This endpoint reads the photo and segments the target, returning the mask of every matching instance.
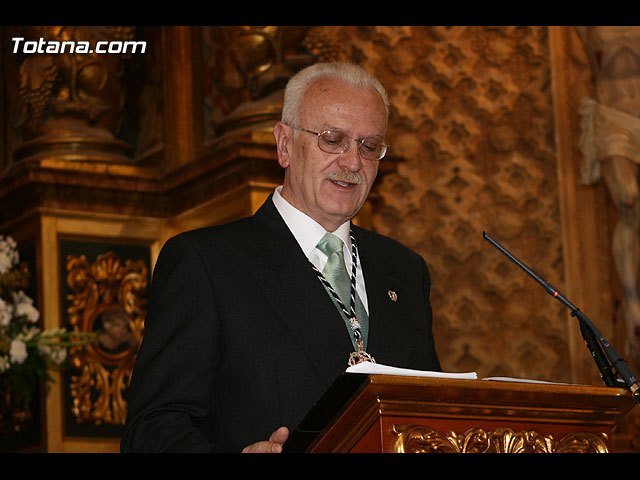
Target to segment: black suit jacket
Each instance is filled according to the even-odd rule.
[[[165,244],[157,260],[150,289],[144,337],[135,364],[127,397],[128,415],[121,443],[121,451],[238,451],[247,445],[265,439],[282,424],[293,430],[330,385],[345,370],[352,347],[346,325],[270,197],[254,216],[219,226],[208,227],[176,235]],[[353,226],[366,285],[370,319],[368,349],[378,363],[414,369],[441,370],[432,335],[432,314],[429,300],[430,280],[426,262],[419,256],[392,239]],[[390,289],[398,294],[395,303],[389,296]]]

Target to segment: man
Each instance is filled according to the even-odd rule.
[[[384,144],[388,115],[388,98],[381,84],[359,67],[345,63],[316,64],[295,75],[286,87],[282,120],[274,128],[279,163],[285,170],[284,181],[251,218],[180,234],[167,242],[157,260],[150,292],[144,339],[135,365],[128,398],[128,414],[121,451],[212,451],[281,452],[290,432],[338,376],[344,372],[353,353],[357,361],[370,356],[382,364],[425,370],[441,370],[432,335],[432,317],[429,299],[430,279],[424,259],[394,241],[350,224],[366,199],[388,146]],[[342,255],[341,266],[349,273],[346,297],[342,300],[326,266]],[[317,249],[328,231],[339,237],[336,254]]]

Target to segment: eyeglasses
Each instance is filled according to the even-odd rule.
[[[364,159],[372,161],[379,161],[384,157],[389,147],[387,144],[382,143],[380,137],[372,136],[358,139],[349,137],[343,132],[339,130],[324,130],[321,132],[315,132],[298,126],[286,124],[292,128],[306,132],[317,136],[318,140],[318,146],[323,152],[334,154],[341,154],[347,151],[350,145],[350,141],[353,140],[357,143],[360,156]]]

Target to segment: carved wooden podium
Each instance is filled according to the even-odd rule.
[[[611,449],[610,434],[636,403],[629,391],[622,388],[485,380],[466,380],[383,375],[343,374],[336,381],[295,430],[284,450],[290,452],[349,453],[608,453]]]

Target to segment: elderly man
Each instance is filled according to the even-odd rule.
[[[252,217],[181,234],[167,241],[155,265],[143,342],[135,365],[128,398],[129,411],[121,451],[280,452],[290,433],[338,376],[346,370],[349,362],[372,361],[405,368],[440,370],[432,333],[432,313],[429,299],[430,279],[427,265],[420,256],[391,239],[353,225],[351,221],[365,202],[387,148],[384,140],[388,118],[388,97],[380,82],[356,65],[339,62],[314,64],[295,75],[286,86],[282,119],[274,127],[279,164],[284,168],[284,181]]]

